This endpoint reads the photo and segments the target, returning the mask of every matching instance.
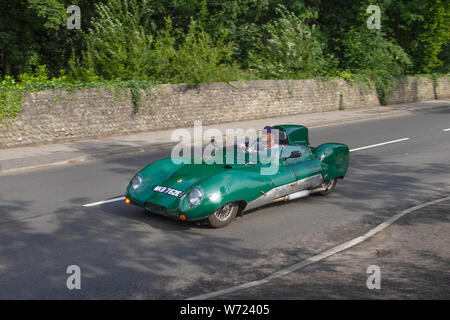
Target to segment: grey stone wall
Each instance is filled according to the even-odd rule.
[[[396,82],[395,87],[392,93],[388,96],[388,100],[390,104],[395,104],[411,102],[431,100],[435,99],[435,93],[434,89],[433,82],[430,78],[426,77],[406,77],[408,78],[401,79]]]
[[[449,98],[450,96],[450,81],[449,77],[443,77],[438,79],[437,80],[436,92],[438,100],[439,99],[444,98]]]
[[[306,113],[379,106],[375,90],[341,80],[320,81],[312,80],[296,80],[282,81],[265,80],[242,82],[202,84],[195,88],[190,88],[184,84],[155,86],[146,90],[141,90],[141,103],[136,113],[128,88],[120,90],[104,88],[67,91],[63,90],[48,90],[24,96],[22,109],[17,118],[0,124],[0,148],[59,142],[106,136],[127,134],[146,131],[191,126],[195,120],[202,120],[205,125],[225,122],[282,116]],[[390,97],[393,103],[398,103],[434,99],[433,83],[426,78],[409,78],[397,84],[396,90]],[[450,96],[448,77],[444,79],[439,87],[439,96]]]

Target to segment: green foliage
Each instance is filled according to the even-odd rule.
[[[130,88],[131,92],[132,101],[134,108],[134,113],[138,113],[141,101],[141,96],[140,89],[135,87],[132,87]]]
[[[141,97],[141,89],[144,87],[142,82],[137,81],[132,81],[128,82],[128,87],[130,90],[131,94],[131,98],[134,108],[134,113],[138,113],[140,108],[142,95]]]
[[[226,81],[235,80],[239,73],[237,66],[232,60],[233,44],[229,42],[225,44],[226,31],[215,41],[192,19],[187,33],[182,43],[177,47],[176,43],[177,31],[173,29],[171,18],[166,18],[165,27],[153,35],[146,33],[143,12],[148,3],[145,1],[139,3],[135,0],[112,0],[107,3],[97,5],[99,20],[93,22],[88,34],[88,43],[87,50],[83,52],[82,59],[78,59],[74,53],[69,64],[71,77],[76,80],[90,81],[102,79],[113,80],[129,80],[133,79],[152,80],[156,82],[183,82],[191,85],[195,85],[201,82]]]
[[[49,79],[47,70],[45,66],[38,66],[36,73],[19,75],[19,81],[16,81],[13,77],[7,76],[0,82],[0,124],[7,119],[15,118],[21,109],[23,97],[26,93],[36,92],[44,90],[49,90],[61,89],[66,90],[98,88],[105,87],[113,89],[121,89],[126,88],[130,90],[135,112],[138,112],[141,101],[140,89],[146,89],[156,84],[154,82],[147,80],[108,81],[97,81],[93,82],[75,81],[62,74],[58,77],[54,77]]]
[[[58,30],[64,23],[65,12],[66,8],[63,1],[53,0],[46,0],[44,4],[41,0],[28,0],[28,4],[27,8],[33,11],[37,18],[42,20],[43,26],[46,30]]]
[[[153,38],[144,31],[143,21],[147,0],[139,2],[135,0],[110,0],[105,4],[101,3],[96,6],[96,10],[98,19],[94,20],[87,36],[87,49],[83,55],[84,70],[72,69],[75,76],[81,72],[85,78],[87,72],[91,72],[102,78],[111,80],[148,79],[149,67],[152,63],[151,57],[147,54],[151,49]],[[74,66],[78,63],[72,60],[70,65]]]
[[[18,77],[21,84],[26,85],[33,83],[40,83],[48,81],[48,73],[46,65],[41,65],[36,68],[36,70],[34,74],[24,73],[20,75]]]
[[[386,104],[388,95],[393,86],[396,77],[402,76],[411,64],[410,59],[403,49],[392,41],[387,40],[385,36],[381,31],[375,30],[371,30],[364,28],[357,29],[351,29],[345,36],[342,41],[343,45],[343,67],[351,73],[364,75],[375,83],[381,104]]]
[[[423,31],[418,38],[418,43],[415,56],[417,60],[418,72],[431,73],[435,70],[442,70],[448,67],[450,61],[448,59],[443,61],[440,58],[440,53],[445,49],[449,50],[448,45],[450,38],[450,4],[448,1],[434,0],[429,7],[425,17]],[[444,65],[444,61],[448,65]]]
[[[0,82],[0,123],[2,123],[5,119],[10,118],[15,118],[21,109],[22,99],[22,95],[20,87],[15,81],[12,77],[6,76],[4,80]]]
[[[176,74],[175,73],[172,63],[177,53],[175,47],[175,37],[171,19],[167,18],[165,21],[165,27],[157,32],[153,45],[151,50],[147,53],[151,62],[148,75],[154,82],[169,83],[173,82],[173,79]]]
[[[256,73],[260,77],[266,79],[300,79],[314,77],[314,76],[324,74],[327,66],[333,59],[324,55],[324,44],[322,41],[320,32],[315,25],[308,25],[306,20],[317,17],[317,12],[312,10],[300,17],[282,7],[277,9],[281,16],[280,18],[265,26],[264,30],[268,38],[262,36],[256,52],[251,52],[249,65]]]
[[[0,53],[0,76],[9,75],[17,76],[22,73],[32,73],[38,65],[48,65],[53,75],[57,75],[59,69],[66,68],[68,58],[65,53],[70,51],[73,46],[82,45],[83,41],[79,38],[80,32],[70,32],[65,28],[67,15],[66,10],[69,1],[61,0],[49,0],[45,1],[37,0],[0,0]],[[88,1],[84,0],[74,1],[88,5]],[[89,17],[88,12],[84,16]]]
[[[409,58],[400,46],[396,45],[393,41],[389,41],[381,31],[371,30],[364,28],[359,29],[352,29],[347,32],[343,40],[343,45],[344,57],[343,64],[344,68],[357,73],[359,72],[366,73],[372,70],[375,72],[383,72],[387,69],[394,76],[402,75],[411,62]]]
[[[192,85],[204,82],[230,81],[238,78],[240,73],[237,67],[232,61],[232,43],[224,44],[225,33],[222,38],[214,42],[209,34],[199,27],[193,19],[190,23],[189,30],[184,42],[176,52],[172,64],[168,69],[173,68],[174,77],[171,81],[178,82],[183,82]]]
[[[0,0],[0,77],[13,76],[16,83],[11,87],[11,77],[2,84],[1,102],[10,101],[16,106],[7,112],[3,105],[3,114],[14,114],[21,99],[21,92],[43,88],[63,88],[92,87],[105,85],[129,87],[138,110],[140,101],[137,87],[146,83],[186,83],[193,85],[203,82],[255,79],[295,79],[327,77],[340,77],[348,80],[376,84],[380,100],[384,103],[396,77],[420,73],[448,73],[450,69],[450,2],[442,0],[343,0],[339,1],[319,0],[161,0],[157,1],[149,0]],[[381,7],[381,31],[366,29],[367,8],[371,3]],[[74,4],[81,8],[81,30],[66,30],[67,7]]]

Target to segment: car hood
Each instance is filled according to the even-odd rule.
[[[152,164],[141,170],[140,173],[143,177],[143,184],[135,191],[131,191],[130,186],[127,189],[127,195],[129,195],[135,200],[142,204],[149,202],[162,206],[170,210],[177,208],[180,200],[194,187],[200,184],[213,176],[230,169],[222,164],[208,164],[204,163],[200,164],[189,163],[175,164],[171,163],[171,158],[164,161],[159,161]],[[182,191],[181,195],[177,197],[163,192],[153,191],[155,186],[159,186]]]
[[[205,164],[184,164],[171,173],[164,179],[157,183],[159,185],[168,187],[185,192],[189,190],[192,187],[201,183],[207,179],[226,170],[227,170],[224,165],[219,165],[215,164],[211,165]]]

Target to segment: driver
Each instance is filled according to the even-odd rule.
[[[279,147],[278,143],[276,143],[275,139],[273,136],[272,132],[273,128],[269,126],[265,126],[263,132],[264,130],[266,145],[267,145],[267,149],[271,149],[277,147]]]
[[[261,139],[259,139],[249,146],[246,144],[240,144],[239,147],[244,150],[250,152],[256,152],[265,150],[269,150],[279,148],[279,144],[277,142],[275,138],[274,130],[278,130],[270,126],[265,126],[263,130],[263,135]]]

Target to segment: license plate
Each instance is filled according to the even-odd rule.
[[[177,190],[172,188],[161,186],[155,186],[152,190],[156,192],[158,192],[170,195],[176,197],[180,197],[183,193],[183,191]]]

